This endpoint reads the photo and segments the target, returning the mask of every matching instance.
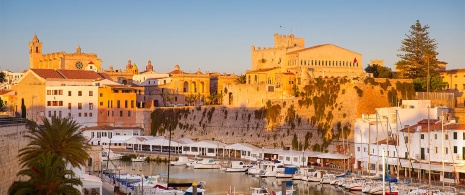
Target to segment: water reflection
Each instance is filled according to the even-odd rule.
[[[171,166],[169,178],[171,183],[190,183],[194,182],[205,181],[206,183],[207,194],[212,195],[223,195],[227,193],[230,188],[238,194],[251,194],[251,187],[266,187],[269,189],[276,191],[280,191],[284,180],[273,178],[260,178],[251,176],[244,173],[229,173],[223,172],[217,169],[195,169],[183,166]],[[168,178],[168,165],[163,163],[159,164],[155,163],[114,161],[109,164],[110,170],[119,170],[114,167],[121,166],[120,174],[126,174],[124,173],[151,175],[162,175],[163,181],[166,182]],[[287,189],[294,189],[296,195],[325,195],[362,194],[359,192],[348,192],[327,184],[323,185],[315,182],[310,182],[294,180],[283,183],[285,184]],[[106,165],[104,163],[103,168],[105,169]],[[117,174],[118,174],[118,171],[113,171]]]

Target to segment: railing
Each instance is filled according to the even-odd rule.
[[[24,118],[8,117],[4,117],[0,118],[0,126],[5,126],[17,124],[24,124],[26,123],[26,119]]]

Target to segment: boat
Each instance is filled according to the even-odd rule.
[[[197,195],[204,195],[206,190],[204,188],[205,184],[206,183],[202,181],[198,183],[197,186]],[[193,195],[193,187],[191,186],[185,191],[184,195]]]
[[[124,155],[116,154],[111,150],[107,149],[103,149],[102,152],[102,160],[104,161],[113,160],[117,160],[122,159],[120,158]]]
[[[252,166],[250,165],[245,165],[244,162],[240,161],[232,161],[228,164],[230,164],[230,166],[225,167],[225,172],[245,172]]]
[[[209,158],[204,158],[200,163],[196,163],[193,167],[195,168],[193,169],[220,169],[220,162],[213,160],[215,159]]]
[[[296,173],[292,178],[294,180],[305,180],[307,178],[308,174],[314,171],[314,169],[312,168],[308,168],[304,167],[304,168],[301,167]]]
[[[295,166],[284,166],[284,169],[280,169],[276,171],[276,178],[292,178],[294,174],[298,171],[298,168]]]
[[[326,173],[326,171],[322,170],[318,170],[314,172],[313,173],[308,175],[306,181],[313,182],[321,182],[321,180]]]
[[[270,191],[266,188],[264,187],[260,188],[251,188],[252,190],[252,195],[283,195],[282,191]],[[294,191],[295,190],[286,190],[285,195],[292,195]]]
[[[189,167],[194,167],[194,165],[199,164],[201,163],[203,159],[201,158],[197,158],[193,159],[189,160],[191,161],[186,162],[186,166]]]
[[[184,156],[179,156],[177,161],[174,161],[170,162],[170,165],[173,166],[185,166],[188,162],[192,162],[195,160],[188,158],[190,157]]]
[[[264,172],[264,174],[258,176],[263,177],[276,177],[276,173],[279,171],[284,171],[284,165],[281,163],[277,164],[272,164],[268,165]]]
[[[145,161],[147,157],[142,155],[139,155],[134,158],[131,158],[131,161],[134,162],[144,162]]]
[[[266,168],[270,165],[274,164],[273,162],[267,161],[259,161],[259,163],[251,167],[247,170],[247,174],[256,175],[263,175],[265,172]]]
[[[336,175],[334,174],[324,174],[320,182],[322,184],[330,184],[331,180],[335,180],[336,179]]]

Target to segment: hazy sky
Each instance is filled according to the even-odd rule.
[[[96,52],[103,62],[102,67],[107,70],[110,65],[117,69],[123,69],[130,58],[142,71],[150,59],[157,72],[169,72],[178,64],[186,72],[195,71],[199,68],[203,71],[240,74],[251,68],[250,46],[272,47],[274,33],[287,34],[293,33],[297,37],[305,38],[306,47],[322,44],[331,43],[362,54],[364,67],[369,63],[370,59],[384,59],[386,66],[394,68],[394,63],[399,60],[396,55],[403,39],[417,19],[424,25],[429,25],[430,37],[436,39],[438,44],[439,60],[448,62],[448,69],[465,68],[465,1],[461,0],[440,1],[436,0],[368,1],[308,1],[275,1],[271,0],[255,1],[250,0],[238,1],[158,1],[88,0],[74,1],[38,1],[0,0],[0,70],[22,71],[29,68],[28,44],[36,33],[43,44],[43,53],[63,51],[73,54],[78,44],[85,53]]]

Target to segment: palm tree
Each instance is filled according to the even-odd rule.
[[[44,128],[35,128],[34,125],[30,134],[24,135],[31,140],[27,146],[19,151],[20,162],[24,168],[29,162],[33,161],[41,154],[50,152],[54,154],[60,159],[64,160],[66,164],[69,163],[74,167],[81,165],[85,166],[89,155],[86,150],[91,146],[85,145],[86,139],[78,128],[80,127],[75,121],[70,118],[62,118],[53,116],[50,122],[45,116],[43,119]]]
[[[82,186],[82,182],[79,178],[75,178],[74,172],[70,170],[64,170],[65,165],[63,160],[51,151],[47,153],[41,154],[34,160],[29,162],[27,168],[24,169],[18,172],[17,176],[25,176],[30,179],[26,181],[18,181],[13,183],[8,190],[8,194],[36,194],[40,195],[63,194],[80,194],[79,190],[78,190],[72,186]]]

